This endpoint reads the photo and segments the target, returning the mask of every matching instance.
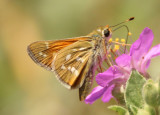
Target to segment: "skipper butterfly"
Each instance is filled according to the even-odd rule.
[[[98,64],[100,64],[107,58],[108,52],[110,45],[108,41],[112,34],[112,32],[111,28],[121,24],[125,22],[130,21],[134,19],[134,17],[131,17],[131,18],[125,21],[114,26],[109,26],[109,25],[101,27],[99,27],[95,30],[86,36],[84,36],[73,38],[66,39],[62,40],[46,41],[38,41],[33,43],[29,45],[27,50],[29,55],[35,63],[48,70],[53,71],[58,79],[66,88],[70,89],[74,89],[79,88],[79,97],[81,101],[83,101],[89,92],[89,90],[90,90],[95,73]]]

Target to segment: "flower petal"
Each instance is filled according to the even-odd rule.
[[[102,100],[104,102],[109,102],[111,98],[113,98],[112,94],[112,90],[113,90],[115,85],[113,84],[107,88],[103,95]]]
[[[108,83],[113,80],[113,71],[111,70],[113,70],[111,66],[108,70],[102,73],[97,74],[96,79],[97,84],[104,87],[107,86]]]
[[[117,57],[117,59],[115,60],[118,66],[119,66],[127,70],[130,70],[131,68],[131,56],[124,54],[120,55],[122,56]]]
[[[146,70],[149,66],[151,59],[152,58],[160,55],[160,44],[159,44],[155,46],[146,54],[146,56],[144,58],[143,62],[142,60],[142,65],[141,66],[142,72],[145,72]]]
[[[137,64],[148,51],[150,48],[152,44],[153,38],[154,36],[151,29],[147,28],[146,27],[140,35],[139,39],[135,41],[132,45],[130,49],[130,57],[131,55],[134,62],[134,66],[137,66]]]
[[[85,102],[87,104],[91,104],[103,95],[103,94],[106,89],[105,87],[98,86],[94,88],[90,94],[86,97]]]
[[[103,87],[104,87],[108,86],[109,83],[114,80],[122,76],[117,66],[113,66],[111,67],[106,71],[102,73],[100,73],[96,76],[96,80],[97,84]]]

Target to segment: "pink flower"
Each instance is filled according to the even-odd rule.
[[[118,87],[124,86],[130,75],[132,69],[135,69],[140,72],[143,76],[147,78],[148,76],[147,72],[146,71],[150,64],[151,58],[155,57],[160,55],[160,44],[155,46],[152,49],[151,47],[153,39],[153,34],[151,29],[147,28],[146,27],[140,35],[139,39],[135,41],[132,45],[130,49],[130,53],[128,54],[123,54],[118,57],[115,61],[117,65],[115,65],[111,67],[106,71],[102,73],[99,73],[96,77],[96,81],[99,86],[95,87],[90,94],[86,97],[85,102],[91,104],[96,100],[101,97],[103,102],[107,102],[112,98],[113,98],[112,92],[115,88],[116,90],[116,84],[120,84],[122,85]]]

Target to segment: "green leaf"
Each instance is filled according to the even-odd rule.
[[[143,101],[142,93],[143,85],[144,85],[146,81],[144,77],[137,72],[136,70],[132,70],[130,77],[127,82],[126,85],[125,93],[124,94],[125,100],[127,107],[130,106],[134,106],[138,108],[143,108],[144,104],[144,99]]]
[[[116,112],[120,115],[129,115],[127,109],[124,108],[120,106],[114,105],[113,106],[109,106],[108,108],[115,111]]]
[[[132,105],[128,106],[129,115],[156,115],[155,111],[153,107],[149,106],[146,104],[145,104],[143,109],[138,108],[134,106],[130,106]]]
[[[130,115],[136,115],[137,114],[138,108],[134,106],[130,105],[129,104],[128,108]]]

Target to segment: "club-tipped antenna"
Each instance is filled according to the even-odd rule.
[[[115,31],[123,27],[125,27],[126,28],[128,33],[127,32],[126,42],[124,43],[127,44],[128,40],[129,33],[129,29],[128,26],[124,25],[122,25],[121,24],[134,20],[134,17],[130,17],[130,18],[124,21],[113,26],[110,26],[110,28],[113,27],[117,27],[115,26],[121,25],[113,30],[111,31]],[[125,54],[126,50],[126,45],[125,44],[124,52]]]
[[[124,21],[117,24],[113,26],[110,26],[110,28],[113,27],[115,27],[124,23],[134,20],[134,17],[130,17],[130,18]]]

